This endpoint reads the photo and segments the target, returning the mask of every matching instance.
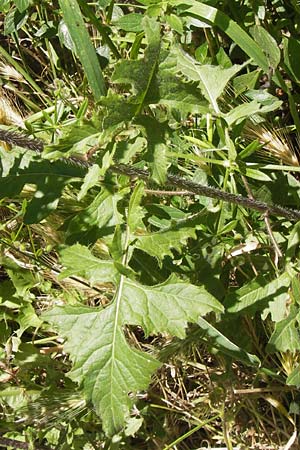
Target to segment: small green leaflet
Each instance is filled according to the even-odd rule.
[[[114,301],[105,309],[98,309],[80,306],[57,307],[42,316],[59,329],[60,334],[67,339],[65,348],[73,362],[73,368],[70,373],[70,377],[82,386],[85,394],[94,404],[103,421],[103,427],[108,435],[112,435],[122,428],[129,413],[132,400],[128,394],[147,388],[152,374],[161,364],[146,353],[132,349],[125,340],[122,328],[125,324],[142,326],[146,335],[160,333],[168,333],[183,338],[188,322],[197,322],[200,316],[212,311],[223,312],[223,306],[203,288],[186,283],[173,276],[163,283],[153,286],[146,286],[121,275]],[[82,261],[82,267],[80,271],[80,261],[78,257],[73,271],[86,274],[89,280],[98,278],[97,265],[92,268],[87,266],[86,262],[89,258],[93,265],[97,261],[88,251],[81,248],[81,254],[86,256]],[[72,273],[72,258],[69,254],[62,257],[68,273]],[[80,249],[75,245],[75,251]]]

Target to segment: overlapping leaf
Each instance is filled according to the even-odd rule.
[[[52,163],[44,160],[38,161],[31,160],[26,156],[23,158],[16,158],[13,165],[5,176],[0,178],[0,198],[8,197],[12,197],[20,193],[26,184],[34,184],[36,188],[33,198],[29,203],[24,218],[25,223],[37,223],[50,214],[57,206],[58,202],[63,190],[67,183],[71,182],[74,178],[83,177],[85,173],[85,169],[62,161],[56,161]]]
[[[285,305],[289,297],[288,292],[288,288],[291,282],[291,278],[287,272],[285,272],[277,278],[269,282],[265,277],[260,276],[253,280],[249,283],[227,296],[225,300],[225,305],[229,313],[253,313],[256,311],[260,311],[266,314],[270,312],[274,321],[278,321],[283,319],[285,314]]]
[[[191,285],[173,277],[161,284],[153,286],[147,286],[121,276],[114,301],[104,309],[68,306],[55,308],[44,314],[44,318],[58,328],[60,333],[67,339],[66,349],[74,363],[69,376],[82,385],[87,398],[91,399],[102,418],[105,431],[110,435],[120,430],[128,414],[132,401],[128,394],[146,388],[155,369],[159,366],[159,362],[149,355],[131,348],[126,341],[121,327],[126,324],[142,326],[146,334],[155,333],[168,333],[184,338],[187,322],[196,322],[200,316],[212,311],[222,311],[222,305],[203,288]],[[74,273],[85,273],[91,279],[98,279],[99,270],[95,264],[96,259],[85,248],[81,271],[79,257],[75,262]],[[72,273],[72,259],[64,258],[64,264],[69,263],[68,274]],[[86,257],[94,263],[87,269]]]

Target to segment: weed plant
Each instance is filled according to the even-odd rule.
[[[1,23],[0,66],[1,205],[0,332],[0,445],[5,448],[187,450],[204,448],[299,449],[299,294],[299,223],[289,218],[212,198],[175,186],[170,175],[259,201],[295,210],[300,209],[299,166],[299,39],[300,7],[296,1],[204,1],[188,0],[113,2],[7,0],[0,2]],[[135,176],[146,169],[148,177]],[[122,163],[123,171],[112,169]]]

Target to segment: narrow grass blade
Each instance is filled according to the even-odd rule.
[[[33,80],[29,74],[1,45],[0,47],[0,56],[2,56],[5,61],[16,69],[24,78],[31,87],[35,94],[37,94],[45,105],[49,105],[51,101],[47,99],[43,91],[37,83]]]
[[[106,95],[106,88],[104,79],[99,62],[97,58],[97,55],[85,26],[83,18],[78,4],[76,0],[59,0],[59,2],[62,12],[64,20],[67,26],[76,49],[77,55],[83,67],[95,99],[97,102],[101,97]]]
[[[78,0],[78,3],[85,16],[89,18],[89,19],[93,25],[98,31],[102,37],[103,40],[108,46],[116,58],[119,59],[121,58],[121,55],[111,39],[110,38],[108,32],[108,27],[103,25],[93,12],[93,10],[85,0]]]

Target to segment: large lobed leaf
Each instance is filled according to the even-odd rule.
[[[114,301],[105,309],[98,309],[79,306],[57,307],[43,315],[46,320],[58,328],[61,335],[67,339],[65,348],[73,362],[73,368],[70,373],[70,377],[81,385],[88,399],[92,400],[98,413],[102,416],[104,430],[110,435],[120,430],[124,423],[132,403],[129,394],[146,388],[155,369],[159,367],[159,362],[149,355],[131,348],[125,340],[122,328],[125,324],[142,326],[146,334],[155,333],[168,333],[183,338],[187,322],[197,322],[199,317],[212,311],[222,312],[223,306],[202,287],[195,286],[172,277],[163,283],[153,286],[147,286],[121,276]],[[89,278],[94,280],[98,278],[99,270],[95,264],[95,259],[85,247],[81,271],[79,257],[76,261],[74,273],[84,273]],[[68,254],[64,259],[68,276],[72,273],[72,260]],[[93,263],[89,268],[85,267],[87,259]],[[98,267],[103,267],[100,259]],[[76,245],[77,253],[81,246]],[[112,269],[112,279],[114,274]]]

